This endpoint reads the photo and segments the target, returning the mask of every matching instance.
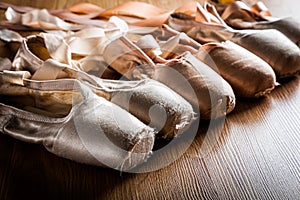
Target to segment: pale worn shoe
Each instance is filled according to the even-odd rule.
[[[32,143],[43,144],[47,150],[59,156],[82,163],[99,166],[104,166],[124,171],[127,171],[136,166],[146,161],[148,157],[151,153],[154,142],[155,132],[152,128],[148,127],[135,117],[118,106],[96,95],[87,87],[78,81],[73,81],[73,87],[80,87],[83,98],[78,104],[72,106],[68,114],[64,117],[51,117],[26,111],[15,107],[0,103],[0,126],[3,133],[23,141]]]

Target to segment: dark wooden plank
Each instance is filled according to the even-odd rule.
[[[10,167],[13,161],[11,159],[13,152],[14,140],[11,138],[1,135],[0,138],[0,186],[1,184],[0,193],[0,197],[1,197],[5,196],[7,191],[6,187],[7,187],[8,176],[10,169]]]

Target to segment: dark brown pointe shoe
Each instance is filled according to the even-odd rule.
[[[283,18],[275,20],[268,22],[259,22],[254,25],[254,29],[275,29],[281,32],[286,36],[300,48],[300,23],[293,18],[291,17],[285,17],[287,18]]]
[[[219,8],[219,13],[223,20],[229,25],[237,29],[259,29],[257,30],[266,29],[275,29],[281,32],[297,45],[300,48],[300,23],[291,17],[278,18],[271,15],[270,11],[268,9],[263,3],[264,2],[259,1],[252,5],[248,5],[248,4],[242,1],[236,1],[230,4],[219,4],[215,3],[216,7]]]
[[[240,97],[253,98],[264,96],[269,93],[275,88],[276,84],[276,77],[274,72],[270,65],[260,58],[255,55],[244,48],[230,41],[219,43],[210,43],[203,45],[202,49],[200,49],[197,55],[200,59],[215,70],[219,72],[222,77],[231,85],[236,95]]]
[[[297,75],[300,71],[300,49],[289,39],[285,35],[278,31],[274,29],[267,29],[265,30],[241,30],[236,32],[235,36],[230,39],[232,41],[247,49],[261,58],[265,61],[272,67],[278,79]]]

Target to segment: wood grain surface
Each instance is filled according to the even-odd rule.
[[[153,172],[145,173],[121,173],[114,170],[94,167],[76,163],[56,156],[48,152],[41,146],[24,143],[4,135],[0,134],[0,199],[139,199],[143,200],[158,199],[287,199],[300,199],[300,80],[300,76],[283,82],[275,91],[265,98],[252,100],[238,99],[236,109],[226,119],[224,125],[214,120],[214,126],[208,131],[206,123],[201,123],[197,134],[191,145],[180,158],[166,167]],[[299,2],[291,0],[285,1],[276,0],[264,2],[279,16],[291,14],[300,21],[300,15],[297,9]],[[54,0],[50,1],[14,0],[3,0],[10,3],[51,8],[64,8],[80,0]],[[158,1],[150,0],[148,2],[170,9],[181,4],[185,1],[162,0]],[[104,1],[90,0],[105,8],[112,6],[125,1]]]

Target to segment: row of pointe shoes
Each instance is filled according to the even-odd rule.
[[[249,24],[249,16],[256,14],[251,23],[256,24],[253,28],[260,27],[257,24],[276,24],[274,20],[268,23],[269,18],[254,9],[245,9],[242,2],[235,2],[229,5],[218,4],[201,6],[193,3],[182,6],[167,17],[168,21],[160,28],[137,28],[137,24],[149,26],[149,18],[130,23],[129,17],[123,18],[117,11],[118,18],[109,16],[110,20],[100,25],[106,28],[93,27],[94,19],[85,20],[90,26],[74,31],[51,31],[47,29],[61,25],[78,29],[78,25],[71,25],[46,12],[43,17],[30,19],[40,19],[39,23],[27,22],[26,30],[46,28],[46,32],[24,38],[15,32],[4,29],[0,30],[1,42],[1,100],[1,124],[5,133],[24,141],[43,144],[50,151],[60,156],[84,163],[111,167],[117,169],[128,170],[145,161],[151,153],[155,137],[172,138],[184,132],[196,118],[194,114],[203,119],[212,119],[224,116],[233,110],[235,105],[235,96],[252,98],[266,95],[275,88],[277,79],[296,75],[299,71],[299,48],[281,32],[269,28],[265,30],[236,30],[226,24],[219,15],[226,16],[226,22]],[[26,27],[10,17],[15,26],[7,23],[0,25],[12,28]],[[13,12],[26,19],[19,8],[20,13],[8,8],[6,16]],[[255,23],[256,15],[261,15],[261,21]],[[236,18],[245,15],[246,22]],[[33,9],[32,13],[41,14],[40,10]],[[140,3],[132,2],[129,7]],[[241,12],[237,16],[231,13]],[[121,76],[127,80],[118,80]]]

